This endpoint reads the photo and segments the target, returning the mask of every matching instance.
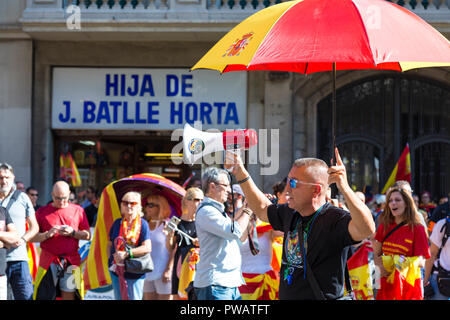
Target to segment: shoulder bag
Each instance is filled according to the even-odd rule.
[[[128,258],[124,261],[125,267],[125,272],[138,274],[145,273],[153,271],[154,267],[150,252],[144,255],[139,257]],[[115,240],[115,245],[117,249],[117,242],[122,241],[125,245],[126,252],[130,250],[135,246],[128,245],[123,237],[117,237]]]

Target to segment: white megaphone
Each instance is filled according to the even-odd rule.
[[[189,124],[185,124],[183,134],[183,139],[184,157],[188,164],[193,164],[204,155],[219,151],[229,150],[248,149],[257,144],[257,132],[251,129],[227,131],[223,132],[206,132],[193,128]]]

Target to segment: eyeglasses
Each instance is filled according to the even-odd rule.
[[[61,197],[53,196],[55,200],[62,201],[66,201],[70,198],[68,196],[64,197]]]
[[[139,202],[132,201],[128,201],[122,200],[121,203],[122,205],[134,207],[139,204],[137,203]]]
[[[221,183],[217,182],[213,182],[217,185],[220,185],[226,188],[230,187],[230,185],[228,184]]]
[[[147,203],[146,206],[146,207],[150,208],[159,207],[160,205],[155,203],[149,202],[151,203]]]
[[[310,185],[319,185],[319,183],[315,183],[303,182],[303,181],[287,177],[287,182],[291,188],[291,189],[295,189],[297,187],[297,183],[305,184]]]
[[[199,198],[189,198],[187,199],[188,201],[199,202],[203,201],[203,199]]]
[[[29,195],[33,197],[38,197],[38,193],[30,193]]]

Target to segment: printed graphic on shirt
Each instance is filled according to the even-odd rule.
[[[285,250],[287,262],[288,265],[294,267],[301,268],[303,263],[303,261],[301,252],[301,248],[298,235],[297,229],[292,230],[294,231],[289,231],[287,234],[285,246]]]

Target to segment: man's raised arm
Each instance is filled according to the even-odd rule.
[[[256,215],[259,219],[265,222],[269,222],[267,212],[268,206],[272,204],[270,200],[266,196],[256,185],[251,178],[249,174],[243,165],[241,157],[237,154],[230,152],[226,151],[226,157],[224,167],[228,169],[232,168],[232,173],[236,178],[242,189],[244,193],[249,207]]]

